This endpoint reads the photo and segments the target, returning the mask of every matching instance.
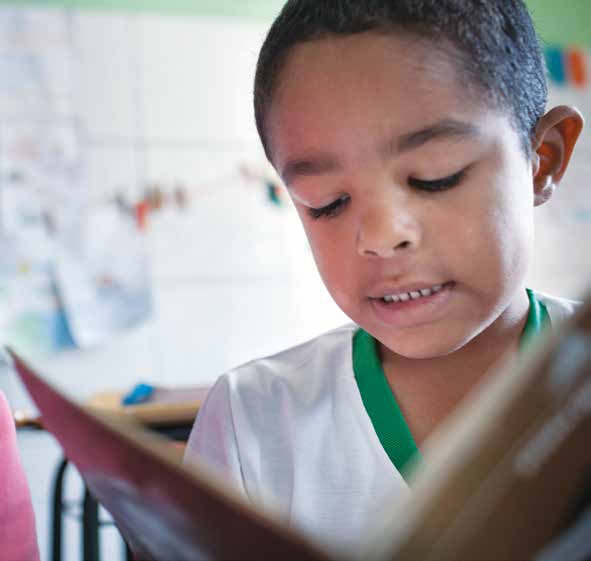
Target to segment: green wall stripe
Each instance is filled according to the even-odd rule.
[[[27,5],[44,6],[50,7],[55,6],[82,9],[94,9],[121,10],[135,12],[149,12],[163,14],[196,16],[200,15],[213,16],[227,16],[232,17],[270,20],[277,14],[283,3],[279,0],[21,0],[17,2],[13,0],[0,0],[0,5],[12,5],[22,7]]]
[[[276,15],[283,4],[283,0],[22,0],[18,2],[7,0],[0,0],[0,4],[20,6],[27,5],[56,6],[102,9],[115,9],[173,14],[224,16],[270,20]],[[525,0],[532,11],[540,36],[548,44],[562,46],[591,46],[591,0]]]
[[[591,1],[587,0],[526,0],[535,22],[539,35],[546,44],[560,46],[591,46]]]

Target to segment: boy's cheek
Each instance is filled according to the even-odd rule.
[[[324,250],[327,248],[312,248],[317,268],[322,280],[330,294],[340,307],[350,306],[352,302],[359,297],[360,291],[358,284],[361,280],[363,273],[360,269],[356,260],[355,256],[343,252]]]

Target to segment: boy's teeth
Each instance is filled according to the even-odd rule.
[[[417,299],[422,297],[429,296],[442,290],[443,286],[441,284],[437,284],[430,288],[421,289],[417,291],[413,291],[392,295],[387,295],[382,298],[385,302],[398,302],[400,301],[405,302],[411,299]]]

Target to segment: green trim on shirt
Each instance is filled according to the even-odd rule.
[[[530,304],[528,316],[524,329],[521,336],[520,347],[522,349],[531,341],[544,331],[551,328],[551,321],[546,307],[544,303],[535,298],[535,296],[532,290],[528,288],[526,290]]]
[[[384,374],[378,353],[376,340],[368,333],[362,329],[358,329],[354,335],[353,342],[353,369],[364,406],[371,420],[377,435],[386,453],[399,472],[405,477],[405,470],[414,458],[420,461],[420,453],[398,404]]]
[[[371,420],[378,438],[390,460],[406,480],[414,464],[421,461],[422,457],[400,408],[384,374],[378,352],[377,341],[368,333],[360,328],[354,333],[352,357],[354,374],[364,406]],[[530,303],[528,316],[521,338],[521,349],[544,330],[551,327],[551,321],[545,305],[537,299],[531,289],[526,289]]]

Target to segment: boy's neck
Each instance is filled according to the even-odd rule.
[[[405,416],[415,439],[420,444],[476,385],[482,380],[499,358],[509,353],[518,351],[522,333],[528,317],[529,301],[526,293],[523,289],[514,299],[510,305],[493,324],[459,350],[444,356],[427,359],[409,359],[391,352],[380,345],[380,352],[384,373]]]

